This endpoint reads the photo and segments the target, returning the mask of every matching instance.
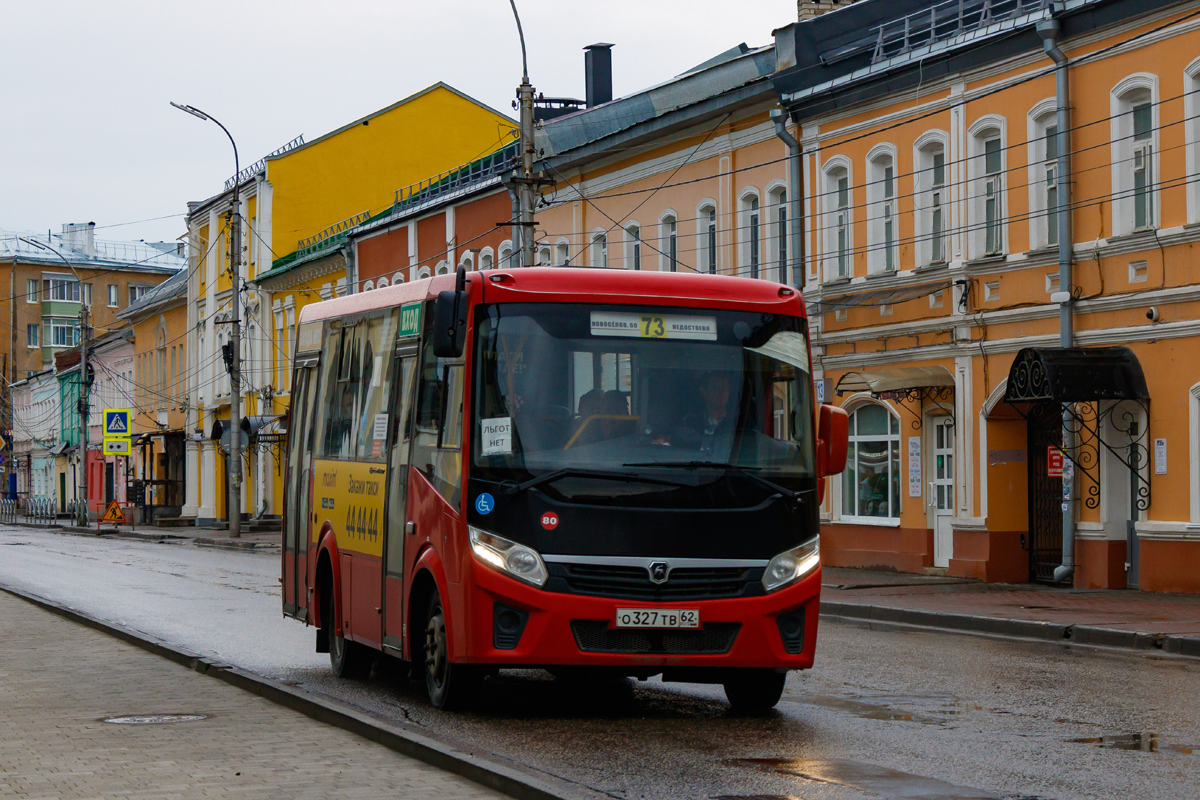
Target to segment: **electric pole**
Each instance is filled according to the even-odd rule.
[[[240,275],[241,251],[240,218],[240,165],[236,143],[227,128],[215,118],[192,106],[171,102],[171,105],[204,121],[211,121],[218,125],[227,136],[233,147],[235,162],[229,223],[229,268],[232,288],[231,297],[232,309],[229,370],[231,391],[230,406],[229,468],[227,472],[228,500],[227,515],[230,538],[240,538],[241,488],[241,451],[240,442],[241,428],[240,387]]]
[[[88,523],[87,509],[88,501],[87,477],[88,421],[89,410],[87,345],[88,341],[88,322],[87,307],[83,297],[84,286],[79,282],[80,300],[80,363],[78,403],[79,415],[80,459],[80,471],[78,477],[79,487],[78,491],[79,499],[77,503],[79,527],[87,527]]]
[[[523,78],[517,90],[521,144],[521,164],[519,177],[514,181],[517,185],[520,211],[518,220],[520,235],[519,250],[521,254],[519,267],[533,266],[535,249],[534,232],[535,225],[534,212],[535,187],[541,182],[534,178],[533,167],[535,157],[533,108],[535,91],[529,80],[525,41],[521,24],[514,0],[510,0],[517,26],[522,50]]]

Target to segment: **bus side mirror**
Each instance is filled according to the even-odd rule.
[[[465,345],[468,302],[468,295],[466,289],[466,276],[464,267],[460,266],[457,273],[456,290],[440,292],[434,304],[432,338],[434,355],[439,358],[457,358],[461,356]]]
[[[842,408],[828,404],[821,404],[819,414],[819,441],[818,465],[822,460],[824,469],[819,471],[819,476],[834,475],[841,474],[845,469],[848,451],[849,419],[847,412]]]

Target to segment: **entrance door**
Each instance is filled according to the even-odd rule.
[[[306,571],[309,524],[309,492],[312,454],[311,435],[315,381],[315,359],[310,363],[297,366],[292,395],[294,402],[289,421],[287,475],[289,487],[284,540],[284,612],[297,613],[301,607],[306,607]]]
[[[1138,438],[1138,423],[1135,419],[1130,425],[1129,470],[1129,517],[1127,521],[1127,568],[1126,587],[1133,589],[1139,588],[1139,540],[1135,525],[1139,515],[1138,507],[1139,499],[1139,481],[1138,474],[1142,466],[1140,462],[1141,455],[1138,447],[1135,443]]]
[[[112,502],[115,497],[115,465],[110,462],[105,462],[104,467],[104,501],[106,505]]]
[[[391,423],[390,439],[388,488],[385,511],[385,520],[383,602],[383,642],[386,647],[403,650],[404,590],[404,562],[406,527],[406,493],[411,442],[411,417],[417,347],[411,346],[401,349],[397,354],[393,399],[390,406],[393,412]]]
[[[60,508],[60,513],[66,513],[66,506],[67,502],[66,497],[66,473],[59,473],[59,486]]]
[[[1048,476],[1048,447],[1062,447],[1062,411],[1059,405],[1052,403],[1040,403],[1032,406],[1027,422],[1029,541],[1030,576],[1032,580],[1052,583],[1054,570],[1062,563],[1062,478]]]
[[[936,567],[948,567],[953,549],[953,538],[952,521],[954,513],[955,474],[954,467],[954,423],[951,417],[939,417],[934,420],[932,458],[931,500],[934,507],[934,561]]]

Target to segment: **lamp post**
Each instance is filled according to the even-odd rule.
[[[192,106],[170,102],[172,106],[204,121],[212,121],[226,134],[233,148],[235,163],[229,225],[230,233],[229,265],[232,287],[232,306],[229,371],[231,380],[229,467],[227,478],[229,501],[227,511],[230,538],[240,538],[241,488],[241,457],[240,436],[241,430],[240,387],[240,263],[241,259],[239,186],[240,182],[240,165],[236,144],[228,129],[214,117]]]
[[[83,284],[74,265],[55,247],[31,238],[20,237],[20,241],[39,249],[50,251],[60,258],[71,271],[79,288],[80,296],[80,370],[78,403],[80,448],[80,468],[77,478],[78,484],[76,510],[76,522],[81,527],[87,527],[88,522],[87,515],[87,468],[86,457],[88,446],[88,423],[89,405],[87,376],[88,372],[87,349],[88,338],[87,319],[87,307],[84,301]]]
[[[518,30],[522,53],[523,75],[522,82],[517,90],[521,143],[521,160],[520,173],[516,181],[519,201],[520,265],[524,267],[532,266],[534,261],[534,232],[535,222],[533,216],[534,188],[539,182],[533,177],[533,166],[535,153],[533,104],[535,91],[529,80],[526,49],[521,23],[514,0],[510,0]]]

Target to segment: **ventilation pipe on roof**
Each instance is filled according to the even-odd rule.
[[[615,45],[607,43],[597,43],[585,47],[586,108],[591,108],[611,101],[613,96],[612,83],[612,65],[611,48]]]
[[[1071,293],[1073,249],[1069,131],[1069,61],[1058,45],[1060,26],[1057,20],[1049,19],[1038,23],[1036,30],[1043,40],[1045,52],[1055,64],[1057,106],[1056,127],[1056,144],[1058,159],[1056,181],[1057,195],[1058,251],[1060,272],[1059,291],[1050,298],[1060,304],[1060,346],[1067,349],[1073,345],[1072,297]],[[1064,476],[1062,554],[1062,564],[1053,571],[1056,583],[1070,581],[1074,575],[1075,513],[1073,483]],[[1069,413],[1064,405],[1063,420],[1063,446],[1067,448],[1071,434]]]
[[[804,255],[804,222],[801,207],[803,179],[802,149],[800,143],[787,130],[788,114],[784,108],[771,109],[770,115],[775,125],[776,135],[789,147],[789,186],[788,190],[789,204],[790,237],[789,241],[792,265],[791,284],[802,290],[805,284]],[[783,283],[789,283],[786,271],[786,265],[782,265],[780,278]]]

